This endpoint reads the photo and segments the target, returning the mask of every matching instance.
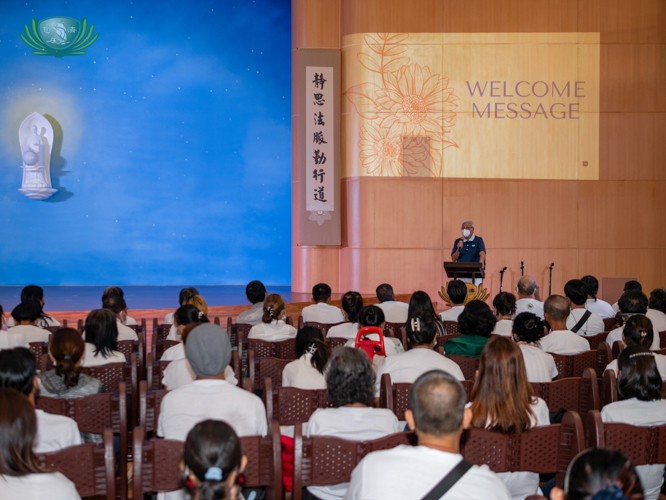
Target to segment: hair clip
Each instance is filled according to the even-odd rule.
[[[644,331],[639,332],[641,333],[641,337],[645,337],[647,334],[647,332],[643,330]]]
[[[421,323],[419,318],[417,317],[413,318],[412,317],[410,324],[412,331],[420,332],[421,327]]]
[[[206,472],[204,477],[206,481],[207,480],[218,481],[222,481],[223,477],[223,472],[221,468],[217,467],[210,467]]]
[[[647,356],[654,357],[654,353],[650,352],[639,352],[629,355],[629,357],[630,359],[641,356]]]
[[[268,313],[272,316],[273,314],[273,307],[272,307],[268,306],[270,307],[264,308],[264,311]]]
[[[612,484],[603,489],[599,491],[593,496],[591,500],[627,500],[621,488],[617,484]]]
[[[203,312],[199,311],[198,313],[198,317],[200,320],[203,316]]]
[[[317,348],[316,344],[312,343],[307,349],[307,353],[313,355],[317,352]]]
[[[66,360],[71,360],[71,357],[69,355],[65,355],[63,359]]]

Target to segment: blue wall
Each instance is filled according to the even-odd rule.
[[[158,1],[137,0],[118,2],[3,0],[0,26],[0,285],[24,285],[243,284],[254,278],[274,285],[290,283],[290,0]],[[57,128],[51,167],[52,183],[60,191],[47,201],[30,200],[19,193],[22,176],[18,126],[33,110],[48,116]],[[99,36],[86,55],[62,57],[37,56],[19,37],[25,24],[53,16],[67,16],[93,24]]]

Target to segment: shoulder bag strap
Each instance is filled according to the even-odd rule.
[[[591,312],[587,309],[584,314],[576,324],[571,330],[572,332],[577,333],[587,321],[590,316],[591,316]]]
[[[472,466],[473,465],[463,459],[463,460],[456,465],[433,489],[422,498],[422,500],[439,500],[453,487]]]

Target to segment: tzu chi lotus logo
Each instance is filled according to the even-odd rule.
[[[81,21],[67,17],[57,16],[44,19],[38,22],[33,18],[31,24],[31,29],[24,24],[25,33],[20,34],[22,40],[33,49],[32,54],[36,55],[62,57],[67,56],[86,55],[85,49],[89,47],[98,39],[98,34],[94,34],[94,24],[88,29],[86,17]]]

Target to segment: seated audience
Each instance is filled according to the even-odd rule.
[[[38,321],[36,325],[40,328],[43,328],[51,326],[60,326],[60,323],[53,317],[44,313],[43,308],[45,304],[44,297],[44,293],[41,287],[33,285],[28,285],[22,289],[20,297],[22,303],[26,303],[30,302],[36,304],[38,307],[40,312]],[[8,319],[8,327],[17,326],[13,316]]]
[[[637,290],[642,291],[642,286],[639,282],[634,280],[631,280],[626,282],[623,288],[623,292],[625,292],[629,290]],[[615,302],[612,306],[613,309],[616,314],[620,312],[619,306],[618,302]]]
[[[335,408],[317,409],[309,419],[307,432],[309,436],[321,435],[356,441],[376,439],[399,432],[399,421],[391,410],[372,407],[375,375],[368,357],[360,350],[343,347],[336,350],[332,356],[326,376],[327,388],[327,399]],[[337,485],[308,487],[308,492],[316,498],[325,499],[343,498],[347,489],[348,483],[342,483]]]
[[[471,425],[472,411],[465,407],[466,393],[454,376],[442,371],[432,370],[421,375],[410,389],[409,397],[411,410],[406,410],[405,416],[410,429],[416,432],[419,446],[402,445],[389,449],[370,453],[360,461],[352,473],[345,500],[422,499],[463,460],[460,451],[460,441],[463,430]],[[486,466],[472,466],[442,498],[448,500],[510,500],[511,495],[505,484]]]
[[[535,314],[529,313],[520,313],[513,322],[513,328],[512,335],[514,340],[520,349],[524,360],[528,381],[534,383],[551,382],[558,374],[554,359],[551,355],[542,350],[540,344],[540,340],[545,334],[543,322]]]
[[[391,377],[391,383],[412,383],[423,373],[430,370],[441,370],[451,374],[458,380],[464,380],[464,376],[459,366],[453,361],[439,354],[434,349],[438,334],[437,321],[431,316],[415,316],[408,321],[406,330],[411,349],[397,355],[388,357],[378,371],[375,383],[375,397],[379,397],[382,374],[388,373]]]
[[[412,318],[418,316],[424,319],[432,318],[437,324],[438,335],[446,335],[446,329],[440,317],[436,312],[430,297],[425,291],[420,290],[413,293],[410,298],[408,313],[408,321]]]
[[[586,306],[587,310],[597,314],[603,319],[614,318],[616,314],[611,305],[607,302],[597,298],[599,286],[598,280],[594,276],[588,275],[581,278],[587,287],[587,292],[588,298]]]
[[[642,291],[636,290],[630,290],[623,293],[618,302],[622,316],[622,321],[625,322],[634,315],[646,315],[648,308],[648,298]],[[606,341],[612,349],[614,342],[622,340],[623,325],[609,332]],[[650,350],[658,350],[660,342],[659,334],[653,336],[653,342]]]
[[[179,296],[179,307],[185,305],[186,301],[195,295],[199,295],[199,291],[193,287],[187,287],[180,290]],[[175,312],[171,312],[166,315],[164,319],[164,324],[173,324]]]
[[[188,434],[185,443],[182,460],[180,464],[182,473],[181,480],[181,485],[186,493],[193,499],[202,500],[213,500],[217,499],[234,500],[244,497],[240,496],[241,484],[238,480],[247,465],[248,459],[242,453],[240,440],[232,428],[227,423],[215,420],[206,420],[196,425]]]
[[[644,500],[643,489],[634,464],[631,458],[619,452],[601,448],[590,448],[576,456],[569,465],[565,478],[564,491],[558,487],[553,488],[550,495],[551,500]]]
[[[189,297],[185,300],[183,305],[192,305],[205,316],[208,317],[208,307],[206,302],[204,298],[197,294]],[[178,337],[176,326],[172,323],[169,333],[166,340],[178,341],[182,340]]]
[[[666,331],[666,290],[663,288],[656,288],[651,293],[649,298],[648,309],[646,315],[651,321],[653,326],[656,338],[659,338],[659,332]]]
[[[474,300],[467,303],[463,311],[458,318],[458,326],[461,336],[448,340],[444,347],[445,353],[451,355],[460,355],[475,358],[480,357],[483,349],[496,324],[497,320],[487,304],[478,300]]]
[[[326,389],[326,383],[324,371],[331,354],[330,349],[325,342],[322,332],[317,327],[307,326],[298,330],[295,342],[295,348],[297,359],[286,365],[282,374],[282,387],[294,387],[302,389]]]
[[[38,304],[34,302],[24,302],[17,305],[12,312],[12,316],[15,325],[8,329],[8,333],[20,334],[29,342],[48,342],[48,338],[51,333],[47,330],[37,326],[41,315],[41,310]]]
[[[248,339],[256,339],[274,342],[292,339],[296,336],[297,329],[285,322],[286,317],[285,312],[285,303],[283,298],[278,294],[271,294],[264,300],[264,312],[261,323],[252,327],[248,335]]]
[[[460,280],[452,280],[447,283],[447,293],[452,305],[449,309],[440,313],[440,319],[443,321],[458,321],[458,318],[464,309],[466,300],[468,293],[468,289],[465,283]]]
[[[313,287],[312,292],[313,305],[307,306],[302,309],[303,322],[316,322],[326,324],[336,324],[345,321],[342,311],[338,308],[330,305],[331,297],[332,292],[330,286],[324,283],[319,283]]]
[[[107,298],[103,302],[103,309],[107,309],[114,313],[117,323],[118,335],[117,341],[133,340],[134,341],[138,340],[138,336],[135,330],[125,326],[124,322],[127,317],[127,307],[124,298],[112,296]]]
[[[0,351],[0,389],[14,389],[26,396],[34,409],[35,406],[35,396],[39,386],[39,379],[36,374],[35,365],[35,358],[30,350],[21,347],[10,350]],[[36,410],[37,427],[36,438],[34,442],[34,453],[45,453],[80,444],[82,440],[76,422],[69,417],[47,413],[42,410]]]
[[[637,426],[656,426],[666,424],[666,401],[662,400],[662,380],[655,362],[654,354],[642,346],[632,346],[624,349],[618,358],[619,376],[617,387],[619,401],[604,406],[601,412],[602,421],[609,423],[622,423]],[[636,466],[645,494],[645,500],[657,500],[664,480],[665,465],[661,464]]]
[[[359,323],[361,327],[377,327],[384,331],[385,323],[385,319],[382,310],[375,305],[371,305],[363,307],[359,314]],[[402,352],[402,346],[399,339],[384,336],[384,342],[385,354],[388,356],[397,354],[398,352]],[[347,347],[355,347],[356,334],[344,345]],[[372,333],[365,336],[369,339],[379,341],[379,335]]]
[[[174,313],[172,326],[176,329],[177,340],[182,342],[183,330],[189,325],[197,323],[209,323],[208,318],[193,305],[183,305]],[[183,344],[180,343],[165,350],[162,355],[160,361],[171,361],[185,358],[185,349]]]
[[[102,296],[102,304],[108,299],[112,297],[124,300],[124,292],[120,287],[116,286],[112,286],[105,289]],[[126,307],[123,313],[119,319],[123,325],[136,326],[137,324],[136,320],[127,314],[127,309]]]
[[[622,340],[626,347],[638,346],[643,347],[649,350],[653,344],[654,330],[651,322],[646,316],[640,315],[633,315],[627,321],[623,327]],[[666,355],[663,355],[655,353],[655,362],[662,378],[666,381]],[[617,376],[619,375],[618,362],[616,358],[607,365],[606,370],[613,370]]]
[[[27,397],[12,389],[1,389],[0,394],[0,498],[7,499],[81,500],[75,485],[60,472],[45,472],[35,454],[33,445],[38,439],[39,418]]]
[[[604,322],[600,316],[586,309],[587,293],[587,287],[583,281],[575,279],[567,282],[564,288],[565,295],[569,302],[571,310],[566,322],[567,329],[582,336],[590,336],[605,332],[605,327]]]
[[[544,313],[543,311],[544,305],[539,296],[539,289],[535,280],[532,276],[526,275],[520,278],[517,285],[516,290],[518,297],[516,304],[516,308],[513,316],[514,318],[519,314],[523,312],[529,312],[537,315],[540,319],[544,320]]]
[[[118,331],[117,326],[118,324],[114,315],[110,310],[104,309],[98,309],[90,312],[87,317],[84,331],[86,343],[84,356],[80,366],[97,366],[112,363],[125,363],[126,359],[124,354],[118,351],[117,342]]]
[[[0,323],[2,328],[0,330],[0,350],[9,349],[16,347],[24,347],[29,348],[29,343],[23,335],[19,333],[9,333],[6,320],[2,306],[0,306]]]
[[[392,286],[389,284],[385,283],[378,286],[376,290],[376,295],[379,302],[377,305],[384,313],[385,321],[391,323],[400,323],[404,324],[406,322],[408,313],[408,304],[396,301]]]
[[[241,312],[236,319],[236,323],[244,324],[257,325],[262,322],[263,312],[263,304],[268,295],[262,282],[256,280],[249,283],[246,287],[246,297],[249,303],[253,304],[251,309]]]
[[[566,325],[566,321],[570,313],[570,307],[567,299],[559,295],[552,295],[544,302],[544,313],[545,319],[550,328],[550,333],[543,338],[540,342],[543,350],[549,353],[568,355],[578,354],[590,350],[589,342],[581,336],[568,330]]]
[[[506,337],[494,337],[486,345],[481,355],[477,378],[470,394],[473,426],[510,434],[518,434],[535,427],[550,425],[548,406],[543,399],[534,396],[532,386],[528,381],[523,358],[521,351],[516,344]],[[537,494],[539,490],[539,475],[531,472],[513,472],[498,474],[510,490],[514,500],[523,499],[527,496]]]
[[[495,314],[498,320],[492,333],[498,335],[510,337],[512,332],[513,319],[516,308],[516,302],[515,297],[513,294],[506,292],[501,292],[493,299],[493,305]]]
[[[355,339],[358,331],[360,327],[359,322],[359,314],[363,307],[363,298],[358,292],[350,291],[345,294],[342,299],[342,307],[343,315],[347,322],[332,327],[328,330],[327,337],[334,338],[340,338]]]

